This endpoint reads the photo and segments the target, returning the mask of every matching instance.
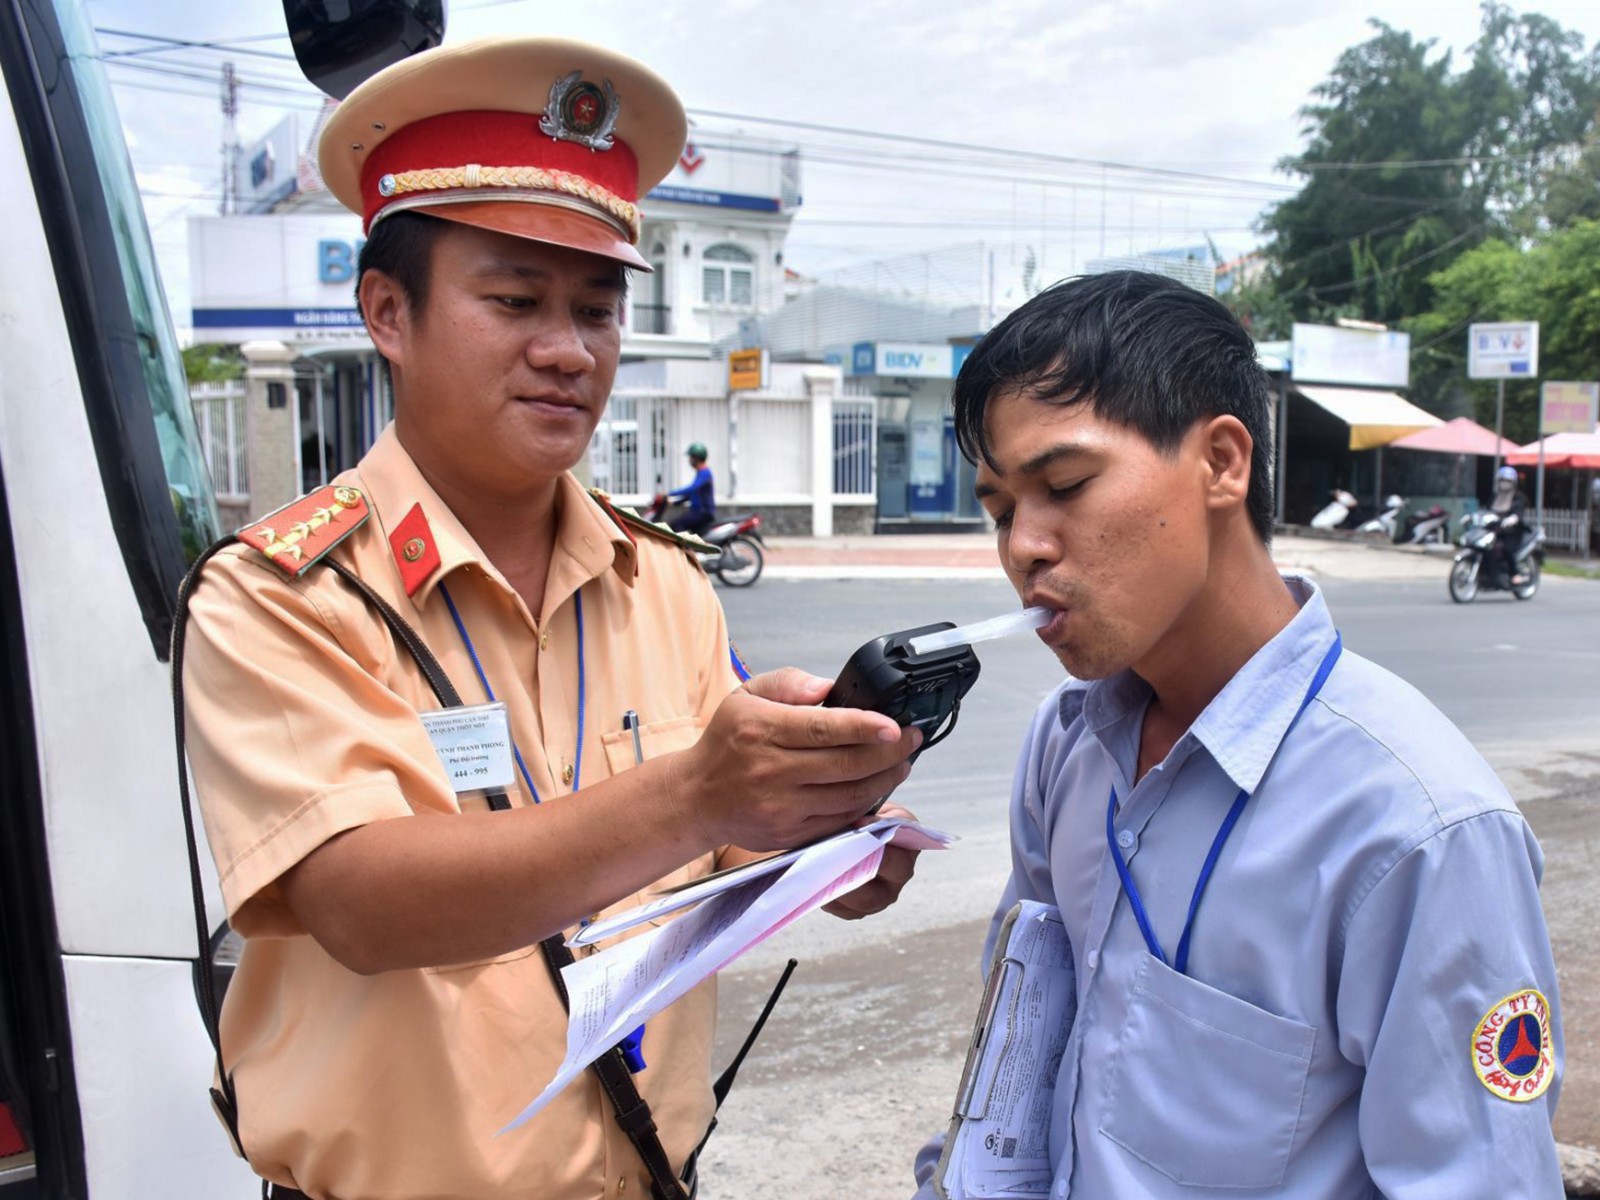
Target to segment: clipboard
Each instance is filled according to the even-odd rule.
[[[932,1178],[934,1194],[944,1200],[1048,1200],[1055,1172],[1048,1149],[1049,1117],[1061,1059],[1069,1043],[1076,1014],[1076,976],[1070,944],[1055,906],[1022,900],[1005,915],[997,933],[988,976],[958,1087],[945,1143]]]
[[[859,828],[853,827],[797,848],[778,852],[737,866],[725,868],[688,882],[659,890],[647,903],[589,924],[569,939],[568,945],[579,946],[593,944],[649,921],[653,921],[786,868],[810,849],[866,830],[873,832],[893,830],[889,843],[919,850],[940,849],[950,844],[955,838],[915,821],[897,817],[880,819]]]

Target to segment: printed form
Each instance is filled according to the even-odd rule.
[[[950,1200],[1031,1200],[1049,1196],[1054,1173],[1049,1151],[1050,1119],[1058,1076],[1076,1016],[1076,984],[1072,950],[1055,906],[1022,900],[1007,914],[997,937],[989,978],[958,1091],[951,1125],[935,1174],[935,1193]]]
[[[696,909],[656,930],[608,948],[562,969],[570,1004],[566,1056],[554,1079],[501,1133],[515,1129],[537,1114],[551,1099],[613,1045],[717,971],[789,923],[870,880],[876,874],[885,846],[892,842],[915,850],[942,849],[954,839],[920,824],[892,817],[830,837],[801,850],[758,861],[665,895],[648,904],[591,926],[572,940],[583,945],[697,902]]]

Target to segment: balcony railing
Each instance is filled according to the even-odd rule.
[[[632,323],[630,331],[636,334],[646,334],[665,335],[671,333],[671,306],[661,305],[634,303],[632,307]]]

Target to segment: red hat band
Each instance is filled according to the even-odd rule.
[[[602,153],[570,140],[560,140],[541,132],[539,118],[529,113],[479,110],[444,113],[411,123],[376,146],[360,172],[365,229],[392,212],[460,203],[525,202],[571,209],[604,220],[635,245],[639,236],[637,157],[626,143],[617,139]]]

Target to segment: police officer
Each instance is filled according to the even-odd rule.
[[[703,443],[694,442],[687,448],[687,457],[694,474],[692,480],[682,488],[668,493],[668,499],[674,501],[687,500],[687,508],[670,519],[670,527],[678,531],[701,534],[714,523],[716,514],[714,476],[707,463],[707,450]]]
[[[789,669],[743,681],[718,604],[691,552],[584,490],[568,472],[588,446],[618,365],[625,272],[650,269],[637,250],[639,197],[668,173],[686,138],[685,114],[670,87],[636,62],[592,46],[549,39],[496,39],[426,52],[377,74],[340,104],[321,138],[320,167],[331,192],[366,221],[358,296],[368,332],[392,373],[396,419],[357,466],[327,488],[252,526],[205,568],[193,593],[185,682],[189,753],[228,911],[246,946],[222,1013],[222,1055],[237,1103],[238,1136],[253,1168],[284,1194],[327,1200],[525,1197],[571,1200],[670,1194],[637,1139],[654,1138],[675,1175],[709,1124],[715,985],[709,981],[648,1023],[634,1084],[649,1110],[612,1102],[591,1074],[518,1132],[494,1137],[563,1060],[567,1021],[540,940],[759,851],[795,845],[849,825],[904,778],[917,738],[875,713],[815,708],[829,684]],[[414,630],[468,706],[440,721],[440,703],[395,623],[380,618],[363,585]],[[911,868],[899,852],[834,911],[856,917],[891,903]]]

